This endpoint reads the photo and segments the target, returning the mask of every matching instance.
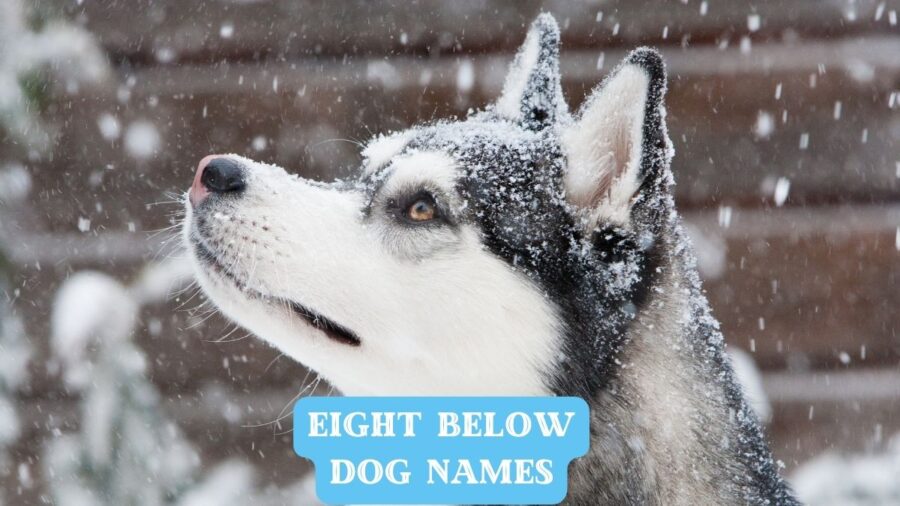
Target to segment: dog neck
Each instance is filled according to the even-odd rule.
[[[657,286],[630,327],[630,337],[617,358],[618,367],[591,400],[591,447],[588,454],[570,465],[568,504],[793,504],[784,482],[780,478],[755,420],[733,379],[720,334],[716,328],[692,266],[685,265],[684,257],[671,256],[668,265],[662,265]],[[682,231],[676,226],[672,238],[673,243],[681,239]]]

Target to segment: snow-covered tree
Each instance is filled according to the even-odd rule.
[[[141,505],[185,504],[236,504],[252,492],[252,469],[246,464],[227,462],[214,469],[204,478],[199,475],[200,459],[195,449],[161,407],[159,394],[147,378],[145,353],[131,341],[142,303],[164,297],[169,288],[180,283],[187,273],[183,263],[175,260],[146,270],[133,285],[127,287],[106,275],[96,272],[80,272],[68,279],[58,292],[53,308],[51,347],[64,372],[63,379],[68,389],[80,393],[80,431],[55,438],[47,447],[44,462],[53,503],[63,506],[94,504]]]
[[[75,92],[82,83],[99,81],[109,73],[105,57],[92,36],[80,27],[57,19],[50,19],[31,4],[26,4],[19,0],[4,0],[0,5],[0,129],[35,153],[49,151],[53,136],[47,126],[41,123],[35,111],[46,88],[49,76],[69,92]]]
[[[7,452],[8,447],[18,439],[21,431],[21,422],[17,413],[14,394],[27,378],[27,365],[32,353],[32,347],[27,340],[20,321],[9,308],[8,299],[10,294],[6,278],[8,265],[1,250],[0,252],[0,473],[5,476],[12,471],[13,463]],[[0,496],[0,505],[4,498]]]
[[[18,0],[5,0],[0,3],[0,137],[12,140],[3,151],[4,156],[38,156],[51,151],[53,136],[50,128],[40,121],[36,112],[51,80],[60,84],[68,91],[74,91],[84,82],[95,82],[107,75],[108,69],[105,58],[92,37],[80,27],[58,20],[51,19],[35,9],[35,5]],[[33,349],[26,338],[21,323],[9,306],[10,293],[6,282],[7,262],[0,251],[0,473],[5,475],[11,472],[14,465],[6,449],[19,438],[21,425],[12,396],[26,379],[28,362]],[[27,195],[31,182],[27,169],[14,159],[0,162],[0,206],[13,205]],[[14,146],[24,146],[25,153],[13,152]],[[0,235],[4,232],[0,219]]]
[[[803,503],[812,506],[873,506],[895,504],[900,504],[900,432],[888,440],[884,450],[860,455],[843,455],[830,451],[817,456],[803,464],[793,472],[791,480],[798,497]]]

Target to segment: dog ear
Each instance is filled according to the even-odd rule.
[[[568,200],[587,218],[587,226],[590,230],[603,220],[627,224],[634,208],[640,202],[650,200],[651,195],[665,194],[671,181],[668,165],[673,152],[665,128],[663,96],[666,84],[665,69],[660,55],[652,49],[641,48],[632,52],[591,94],[582,107],[574,123],[566,127],[561,134],[562,145],[567,161],[564,183]]]
[[[534,21],[508,72],[501,95],[495,105],[495,110],[503,117],[515,121],[532,130],[540,130],[555,123],[568,114],[568,108],[563,97],[559,67],[559,57],[560,35],[559,28],[553,16],[548,13],[542,13]]]

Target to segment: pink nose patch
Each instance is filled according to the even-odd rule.
[[[205,157],[200,161],[194,176],[192,185],[189,192],[189,199],[192,205],[196,207],[211,193],[209,191],[202,182],[202,176],[204,170],[211,160],[223,155],[213,154]]]

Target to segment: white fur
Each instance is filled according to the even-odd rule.
[[[578,119],[573,125],[566,127],[562,135],[562,144],[568,159],[568,167],[564,181],[570,201],[584,211],[587,227],[592,229],[600,219],[627,225],[630,203],[640,185],[639,173],[645,104],[649,85],[649,75],[637,65],[626,65],[604,83],[586,102]]]
[[[382,167],[387,163],[406,146],[411,136],[411,131],[406,131],[387,136],[381,136],[372,141],[363,149],[362,154],[365,160],[364,169],[365,173],[371,173]]]
[[[521,115],[521,102],[527,83],[537,63],[540,49],[539,40],[539,33],[535,30],[530,30],[523,45],[517,54],[504,83],[502,94],[496,103],[496,111],[510,120],[519,120]]]
[[[454,187],[457,181],[458,173],[454,160],[442,153],[436,152],[417,152],[409,155],[397,157],[390,165],[392,172],[389,179],[382,188],[382,193],[389,193],[404,186],[425,186],[432,184],[448,193],[454,193]]]
[[[215,249],[218,259],[249,288],[264,295],[295,301],[354,331],[361,339],[362,345],[356,348],[332,341],[290,311],[264,300],[250,298],[231,282],[195,258],[201,285],[225,314],[320,374],[348,395],[457,395],[476,394],[535,395],[548,393],[540,372],[550,370],[560,333],[554,308],[528,279],[483,249],[476,230],[462,225],[455,233],[447,230],[413,230],[391,222],[376,202],[370,217],[363,217],[364,194],[353,191],[340,191],[292,177],[280,169],[235,156],[248,170],[246,193],[213,217],[214,229],[206,243],[216,240],[231,247]],[[393,160],[381,193],[410,184],[428,184],[440,188],[452,188],[456,168],[444,154],[418,153]],[[186,234],[192,234],[192,211],[188,203]]]
[[[532,25],[523,44],[511,65],[504,83],[502,94],[495,104],[494,110],[502,116],[512,121],[521,121],[523,117],[523,106],[547,108],[546,112],[558,119],[567,118],[568,108],[565,102],[558,76],[558,58],[559,28],[554,18],[548,12],[538,16]],[[544,76],[550,79],[550,89],[529,87],[531,79],[537,76]]]

